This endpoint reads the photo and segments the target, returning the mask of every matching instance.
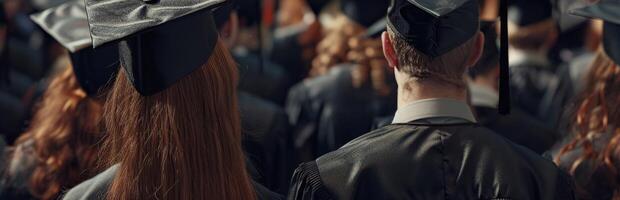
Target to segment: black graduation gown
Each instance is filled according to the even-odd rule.
[[[303,164],[297,169],[292,179],[292,185],[288,199],[300,200],[313,199],[427,199],[516,199],[523,200],[530,199],[547,200],[551,199],[564,200],[574,199],[573,185],[570,178],[560,170],[551,162],[520,146],[516,145],[487,129],[474,124],[446,125],[392,124],[359,137],[337,150],[321,157],[315,161]]]
[[[0,145],[4,151],[0,163],[0,199],[36,199],[30,192],[30,188],[29,184],[31,176],[36,167],[39,163],[34,147],[34,140],[31,139],[14,147],[5,147],[4,144]]]
[[[517,108],[512,108],[510,115],[500,115],[497,110],[498,109],[481,106],[474,106],[475,113],[480,124],[485,127],[490,129],[503,136],[515,143],[526,147],[540,155],[549,150],[557,141],[559,137],[559,133],[548,128],[541,122],[535,119],[524,112]]]
[[[521,109],[525,112],[543,122],[549,128],[554,129],[557,127],[565,106],[574,95],[569,72],[566,66],[562,65],[556,66],[547,66],[530,62],[525,62],[516,64],[510,66],[511,70],[510,83],[511,81],[511,96],[513,101],[513,105]]]
[[[271,101],[279,105],[283,105],[285,101],[288,90],[292,84],[286,70],[280,65],[273,63],[266,59],[263,60],[263,64],[261,69],[259,56],[249,53],[239,54],[241,53],[233,53],[236,61],[238,61],[240,78],[239,82],[238,89],[252,94],[264,99]]]
[[[113,180],[116,174],[118,169],[118,165],[116,165],[111,167],[105,171],[90,179],[83,182],[71,189],[64,195],[63,200],[104,200],[109,187]],[[282,199],[284,198],[280,195],[270,191],[258,183],[252,181],[258,200],[275,200]]]
[[[579,199],[596,200],[611,200],[615,191],[618,186],[614,186],[613,179],[618,180],[620,177],[609,169],[599,160],[589,158],[582,161],[575,169],[573,175],[577,189],[577,194]],[[559,157],[559,161],[558,165],[567,172],[571,171],[576,160],[581,158],[583,151],[583,147],[579,146],[577,148],[562,155],[558,155],[560,149],[555,149],[554,153],[554,157]],[[592,138],[593,148],[598,152],[602,152],[603,148],[607,145],[611,138],[611,134],[608,133]],[[612,158],[612,163],[618,168],[620,168],[619,158]],[[564,145],[558,145],[561,149]]]
[[[296,26],[292,27],[280,28],[282,29],[277,31],[283,33],[273,36],[271,52],[269,52],[269,56],[270,60],[279,65],[285,67],[289,78],[292,83],[296,83],[302,80],[307,74],[311,63],[303,61],[303,48],[299,42],[299,36],[307,30],[308,26]]]
[[[247,157],[256,170],[252,174],[255,180],[264,185],[270,189],[280,193],[286,193],[291,175],[294,169],[295,164],[292,145],[290,141],[289,127],[286,114],[283,109],[272,103],[243,92],[239,92],[238,96],[242,127],[243,141],[243,146]]]
[[[295,146],[300,153],[300,160],[305,161],[313,159],[325,153],[335,150],[349,141],[369,131],[375,117],[393,114],[396,108],[396,95],[382,96],[377,95],[369,82],[358,88],[353,87],[351,71],[355,66],[351,64],[342,64],[331,69],[328,74],[301,82],[290,90],[286,106],[286,111],[289,116],[289,120],[293,127],[293,134]]]

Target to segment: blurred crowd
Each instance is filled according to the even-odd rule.
[[[369,132],[393,124],[395,111],[400,108],[394,70],[385,58],[381,35],[388,25],[385,18],[390,1],[378,0],[235,0],[233,4],[213,10],[221,43],[232,56],[238,69],[236,99],[240,116],[242,143],[247,170],[252,180],[269,190],[285,196],[291,192],[291,178],[298,165],[314,160]],[[599,19],[574,15],[573,10],[600,3],[586,0],[508,0],[508,24],[500,24],[500,0],[478,0],[480,12],[480,30],[484,35],[484,48],[478,62],[466,72],[467,99],[479,125],[496,132],[510,141],[552,161],[573,178],[578,199],[620,199],[620,148],[620,129],[616,126],[620,121],[620,78],[620,61],[610,57],[608,51],[620,51],[620,43],[605,49],[605,26],[620,26],[620,15]],[[29,16],[63,4],[68,0],[0,0],[0,142],[4,152],[0,157],[0,199],[59,199],[69,189],[111,167],[100,163],[101,146],[107,131],[102,124],[107,93],[93,95],[81,88],[79,78],[74,75],[70,51]],[[509,87],[500,88],[500,48],[508,48]],[[498,113],[501,89],[510,89],[510,113],[505,115]],[[500,47],[500,26],[508,26],[509,47]],[[422,74],[436,72],[418,71]]]

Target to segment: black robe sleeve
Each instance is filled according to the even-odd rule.
[[[312,161],[313,162],[304,163],[299,166],[295,171],[291,183],[291,187],[288,198],[290,200],[330,200],[334,199],[330,195],[326,188],[323,185],[318,168],[316,162]]]

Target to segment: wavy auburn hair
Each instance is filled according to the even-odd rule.
[[[57,199],[63,190],[74,186],[98,173],[97,163],[98,143],[101,139],[103,134],[101,119],[103,101],[97,98],[88,97],[80,87],[71,67],[67,67],[64,71],[56,76],[50,84],[38,106],[30,126],[24,134],[17,139],[16,146],[23,144],[30,140],[34,140],[34,151],[37,161],[29,183],[30,192],[36,197],[42,199]]]
[[[165,90],[152,96],[142,96],[134,89],[125,72],[121,69],[104,109],[106,126],[109,132],[105,146],[110,164],[120,163],[120,167],[107,194],[107,199],[130,199],[134,200],[145,199],[255,199],[255,194],[245,167],[241,143],[240,121],[236,95],[237,70],[233,60],[220,41],[216,46],[207,63]]]
[[[586,87],[579,97],[573,118],[572,130],[576,132],[572,141],[563,147],[558,155],[555,159],[556,163],[560,163],[560,157],[566,153],[577,148],[583,148],[583,154],[570,165],[569,172],[574,174],[579,165],[588,160],[597,160],[601,161],[602,165],[612,173],[613,177],[610,177],[614,188],[617,188],[614,194],[614,199],[620,199],[620,184],[618,181],[619,173],[618,162],[620,162],[620,126],[620,108],[617,106],[620,101],[620,67],[615,63],[600,49],[592,64],[592,68],[588,76]],[[597,151],[593,146],[592,137],[603,134],[611,134],[610,138],[601,151]]]

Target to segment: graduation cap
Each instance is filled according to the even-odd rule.
[[[307,3],[310,8],[314,14],[318,15],[326,5],[327,5],[332,1],[330,0],[306,0]]]
[[[223,0],[86,0],[86,7],[93,45],[96,49],[104,44],[118,42],[120,61],[129,79],[139,93],[145,96],[149,96],[164,90],[182,78],[188,75],[206,63],[213,51],[218,40],[218,33],[211,10],[226,1]]]
[[[440,56],[459,46],[469,40],[478,32],[479,22],[479,8],[476,0],[392,0],[392,4],[389,8],[388,13],[388,24],[399,37],[404,39],[412,46],[426,55],[432,58]]]
[[[88,24],[86,17],[85,8],[83,2],[79,1],[73,1],[42,11],[42,12],[31,15],[31,19],[50,35],[54,38],[70,52],[70,56],[74,73],[82,89],[89,95],[96,95],[99,90],[105,86],[114,77],[119,65],[117,48],[111,45],[105,48],[94,50],[92,48]]]
[[[571,14],[585,17],[601,19],[604,21],[603,28],[603,37],[602,41],[605,52],[617,65],[620,65],[620,0],[602,0],[597,3],[593,5],[586,7],[578,9],[571,10]]]
[[[236,2],[240,1],[244,1],[242,0],[229,0],[226,2],[221,4],[221,6],[217,8],[213,11],[213,15],[217,27],[220,28],[229,20],[230,16],[231,13],[235,10],[239,9],[239,4]]]
[[[537,23],[543,21],[552,17],[552,4],[550,0],[512,0],[511,3],[512,4],[509,8],[509,14],[508,19],[516,24],[520,26],[525,26]]]
[[[369,27],[378,20],[386,16],[386,11],[389,5],[387,0],[340,0],[340,7],[343,14],[354,21],[365,27]]]

